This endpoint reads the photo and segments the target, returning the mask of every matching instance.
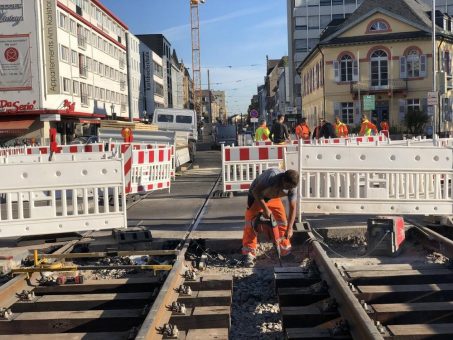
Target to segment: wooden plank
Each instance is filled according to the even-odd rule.
[[[348,272],[363,271],[392,271],[411,270],[415,270],[438,269],[448,269],[448,266],[444,264],[378,264],[376,265],[358,265],[350,266],[344,265],[340,267],[344,270]]]
[[[392,336],[417,336],[423,335],[428,336],[453,334],[453,323],[440,323],[438,324],[419,324],[397,325],[386,325]],[[412,340],[415,337],[411,337]]]
[[[58,340],[123,340],[128,339],[130,332],[97,332],[95,333],[75,333],[53,334],[11,334],[6,336],[0,336],[0,340]]]
[[[304,306],[316,303],[329,297],[328,292],[315,293],[311,287],[281,287],[277,289],[277,295],[279,300],[279,304],[281,307],[288,306]]]
[[[274,267],[274,273],[307,273],[308,271],[308,269],[307,268],[299,267]]]
[[[453,275],[453,271],[448,269],[421,269],[419,270],[406,270],[394,271],[375,271],[371,270],[367,271],[347,272],[348,277],[352,279],[356,278],[377,277],[387,277],[391,276],[393,277],[402,276],[435,275]]]
[[[196,281],[185,281],[184,284],[191,287],[192,290],[202,291],[203,290],[232,290],[232,284],[233,280],[231,275],[206,275],[201,277]]]
[[[210,306],[227,306],[231,305],[232,299],[232,290],[210,290],[208,291],[198,291],[192,292],[192,296],[186,296],[180,295],[178,298],[178,302],[184,303],[187,307]]]
[[[187,334],[186,336],[186,340],[204,340],[208,339],[223,340],[228,340],[229,331],[228,328],[212,328],[210,329],[190,329]]]
[[[323,312],[321,306],[292,306],[290,307],[283,307],[280,309],[282,315],[311,315],[332,314],[339,314],[336,312]]]
[[[314,327],[319,328],[323,328],[322,325],[329,324],[333,327],[334,325],[333,321],[338,320],[340,316],[338,311],[333,311],[327,312],[323,312],[320,306],[311,305],[313,306],[293,307],[280,307],[281,313],[280,311],[285,328],[298,328],[302,327],[307,328]]]
[[[378,313],[389,313],[412,312],[435,311],[448,311],[453,310],[453,301],[446,302],[439,302],[417,303],[405,303],[383,304],[372,304],[371,307]]]
[[[172,315],[172,316],[169,322],[176,325],[180,330],[199,329],[222,328],[230,328],[230,306],[210,306],[208,307],[202,307],[188,308],[186,315]]]
[[[274,277],[276,288],[285,287],[305,287],[310,286],[316,283],[319,283],[321,279],[318,277],[314,277],[310,275],[302,273],[274,273]]]
[[[330,329],[314,328],[286,328],[286,339],[293,339],[291,340],[300,339],[308,339],[312,340],[314,339],[321,340],[342,339],[340,340],[352,339],[350,335],[346,335],[332,336]]]
[[[144,318],[143,309],[124,309],[120,310],[107,310],[73,311],[43,312],[33,313],[23,313],[16,315],[14,319],[9,321],[0,322],[0,332],[3,334],[35,334],[73,332],[120,332],[130,330],[131,327],[139,326]]]
[[[42,286],[36,287],[34,291],[36,295],[64,294],[85,293],[100,293],[141,292],[152,291],[161,284],[159,277],[149,277],[147,278],[138,278],[116,279],[87,280],[82,284],[69,284],[58,286]]]
[[[37,312],[54,311],[64,311],[68,310],[68,305],[72,311],[96,309],[118,309],[125,308],[129,309],[142,308],[147,304],[152,302],[153,293],[146,292],[144,293],[92,294],[68,295],[47,295],[39,297],[34,301],[30,302],[19,302],[13,305],[12,308],[13,313]]]
[[[426,292],[443,291],[447,290],[448,291],[453,290],[453,284],[449,283],[441,283],[439,284],[429,284],[407,285],[373,285],[369,286],[365,285],[356,287],[360,293],[389,293],[393,292],[397,293],[402,292]]]

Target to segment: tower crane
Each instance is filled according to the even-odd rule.
[[[194,109],[196,110],[198,120],[200,120],[202,115],[202,99],[201,76],[200,46],[199,18],[199,3],[205,3],[205,0],[190,0],[191,26],[192,52],[192,60],[193,82]]]

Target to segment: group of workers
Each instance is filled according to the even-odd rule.
[[[242,262],[245,267],[254,267],[257,253],[258,234],[263,233],[271,238],[282,261],[295,261],[291,251],[291,240],[296,214],[296,205],[297,199],[296,188],[299,182],[299,173],[294,170],[283,170],[275,168],[271,168],[266,170],[253,181],[249,189],[248,194],[242,243]],[[312,133],[304,117],[301,120],[295,129],[296,138],[305,140],[312,138],[318,138],[347,137],[349,133],[348,127],[337,115],[334,126],[324,119],[319,119],[319,124]],[[284,144],[291,138],[284,121],[284,116],[280,114],[269,131],[265,121],[261,121],[255,135],[256,141],[265,141],[269,140],[276,144]],[[369,121],[366,115],[362,115],[360,136],[368,136],[379,133],[376,125]],[[287,216],[281,197],[288,197],[289,207],[289,215]],[[380,125],[381,130],[389,131],[388,121],[384,120]],[[262,217],[267,221],[272,221],[260,227],[256,220]]]
[[[339,116],[336,116],[334,126],[324,118],[320,118],[318,126],[316,126],[312,134],[305,117],[302,117],[295,129],[295,134],[297,139],[307,140],[325,138],[343,138],[347,137],[349,133],[349,129],[347,125],[341,121]],[[268,128],[265,120],[260,120],[260,125],[257,129],[255,135],[255,141],[271,141],[275,144],[283,144],[290,140],[290,135],[284,122],[285,116],[280,114],[270,129]],[[370,121],[366,115],[362,115],[359,136],[369,136],[378,134],[378,129],[375,124]],[[380,124],[381,131],[385,131],[388,135],[389,126],[388,121],[384,119]]]

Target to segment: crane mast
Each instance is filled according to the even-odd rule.
[[[192,49],[192,61],[193,83],[192,90],[193,88],[194,104],[194,108],[196,112],[198,120],[200,120],[202,115],[202,99],[201,76],[200,47],[199,17],[199,6],[200,0],[190,0],[191,20],[191,27]]]

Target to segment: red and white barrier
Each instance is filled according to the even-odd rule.
[[[270,145],[268,146],[252,146],[230,147],[222,146],[222,166],[223,192],[234,192],[245,191],[249,189],[250,185],[255,178],[268,168],[283,167],[284,149],[297,150],[297,146],[293,145]]]
[[[172,147],[168,146],[156,148],[142,149],[134,149],[134,144],[121,144],[121,152],[123,156],[124,162],[125,190],[126,194],[134,194],[146,192],[171,188],[172,170]]]
[[[68,145],[64,145],[58,146],[56,153],[77,153],[100,152],[104,151],[104,143],[97,143],[95,144],[86,144]],[[42,154],[50,154],[50,146],[37,146],[35,147],[26,147],[25,154],[31,155]]]
[[[12,147],[0,148],[0,157],[10,156],[15,155],[21,155],[26,153],[26,146],[18,146],[16,147]]]

